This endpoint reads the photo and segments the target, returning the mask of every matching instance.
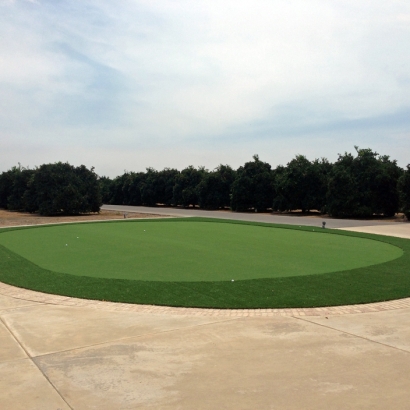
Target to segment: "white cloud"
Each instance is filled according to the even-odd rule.
[[[143,166],[169,167],[169,161],[180,152],[195,163],[205,151],[194,146],[208,146],[203,158],[213,163],[242,161],[244,151],[254,154],[257,150],[280,145],[281,151],[296,155],[294,140],[310,148],[309,141],[325,139],[330,147],[337,147],[337,139],[349,140],[346,133],[356,136],[355,144],[372,146],[371,134],[384,136],[408,134],[410,121],[394,121],[410,109],[410,56],[407,50],[410,38],[410,6],[404,1],[367,1],[336,0],[331,2],[294,0],[289,2],[275,1],[137,1],[39,1],[35,2],[7,2],[0,6],[0,53],[4,57],[0,63],[0,139],[20,144],[22,152],[27,144],[47,149],[56,137],[61,150],[72,153],[66,158],[91,158],[86,152],[92,145],[103,159],[115,148],[118,155],[110,167],[122,172],[121,155],[138,157]],[[240,148],[226,151],[237,133],[240,137]],[[387,145],[393,158],[404,153]],[[38,152],[34,149],[26,154],[34,162]],[[78,153],[71,149],[71,144],[82,147]],[[8,161],[15,162],[19,159],[9,155]]]

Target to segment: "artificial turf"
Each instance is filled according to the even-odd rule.
[[[0,238],[0,281],[45,292],[92,299],[164,305],[230,308],[268,308],[326,306],[387,300],[410,296],[410,240],[315,228],[190,218],[180,220],[107,222],[35,228],[14,228],[1,230]],[[158,259],[157,267],[144,273],[150,280],[131,280],[123,278],[109,278],[93,277],[89,267],[81,271],[82,277],[62,270],[61,261],[86,261],[84,251],[93,249],[91,237],[106,249],[95,259],[105,260],[103,271],[113,275],[113,266],[140,267],[149,265],[148,252],[153,252],[151,259]],[[159,267],[169,272],[152,280]],[[213,248],[210,255],[203,257],[204,245]],[[182,274],[177,264],[189,266]],[[183,256],[177,257],[176,252],[182,246]],[[170,269],[169,262],[173,260],[179,262]],[[112,257],[115,261],[114,266],[106,261]],[[269,268],[277,277],[268,277]],[[114,254],[103,253],[108,249],[114,250]],[[166,253],[168,262],[160,261]],[[139,261],[137,265],[131,263],[132,259]],[[99,250],[97,244],[91,254]],[[129,253],[129,257],[115,257]],[[231,254],[231,260],[225,258],[226,254]],[[331,254],[333,258],[327,259],[325,254]],[[278,261],[281,268],[274,270]],[[236,254],[239,262],[232,261]],[[201,247],[196,242],[201,239]]]
[[[0,236],[0,243],[29,261],[45,269],[60,273],[101,278],[174,282],[239,280],[309,275],[348,270],[389,261],[402,255],[401,249],[386,243],[362,238],[354,238],[338,235],[323,235],[305,231],[239,224],[213,223],[189,220],[183,222],[169,220],[147,222],[141,221],[65,225],[44,227],[7,232]]]

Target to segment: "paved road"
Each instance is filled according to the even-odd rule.
[[[283,224],[297,225],[322,226],[322,221],[326,221],[326,227],[331,228],[342,228],[368,226],[391,225],[397,223],[377,220],[360,220],[340,219],[324,218],[305,216],[293,216],[277,215],[261,213],[242,213],[226,211],[210,211],[195,209],[169,208],[155,207],[130,206],[113,205],[103,205],[102,209],[109,210],[115,210],[123,212],[130,212],[153,213],[163,215],[182,216],[180,217],[190,216],[194,216],[215,218],[237,220]]]

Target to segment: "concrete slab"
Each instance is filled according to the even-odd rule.
[[[19,344],[2,322],[0,322],[0,362],[11,361],[18,359],[28,358],[26,354]]]
[[[70,410],[70,408],[35,365],[28,359],[4,363],[0,363],[0,409],[11,410]]]
[[[339,229],[351,231],[362,232],[381,235],[401,237],[402,238],[410,239],[410,223],[404,222],[402,223],[397,223],[388,225],[368,226],[355,227],[343,228],[339,228]]]
[[[0,294],[0,312],[3,310],[10,309],[18,307],[32,305],[36,304],[36,302],[28,301],[23,299],[19,299],[7,296]]]
[[[27,351],[32,356],[42,355],[54,352],[62,351],[124,338],[191,327],[219,321],[234,320],[225,318],[163,315],[139,314],[132,312],[120,312],[100,311],[93,309],[46,305],[24,307],[3,313],[2,317],[4,321]]]
[[[410,352],[410,309],[400,309],[400,310],[361,314],[321,317],[310,317],[306,320],[325,326],[358,336],[390,346]]]
[[[173,409],[313,409],[407,409],[410,401],[410,355],[406,352],[298,319],[297,318],[247,318],[154,334],[71,351],[52,354],[35,358],[37,364],[74,409],[134,409],[138,408]]]

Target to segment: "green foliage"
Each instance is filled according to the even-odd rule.
[[[230,195],[231,189],[236,173],[230,166],[220,164],[213,172],[207,173],[197,187],[199,202],[199,206],[204,209],[215,209],[230,207]]]
[[[38,200],[36,192],[36,190],[34,182],[34,174],[33,174],[27,184],[27,187],[25,191],[23,196],[24,206],[24,210],[25,212],[34,213],[38,211]]]
[[[271,207],[273,199],[273,179],[274,175],[269,164],[261,161],[257,155],[255,155],[252,162],[248,162],[237,170],[236,177],[232,185],[231,205],[232,211],[245,211],[252,208],[259,211],[263,211]]]
[[[89,170],[83,165],[78,167],[74,167],[67,163],[63,163],[59,162],[54,164],[45,164],[41,166],[36,170],[31,186],[32,192],[35,193],[39,213],[43,215],[52,215],[61,214],[72,215],[81,213],[98,212],[101,205],[101,199],[100,188],[97,177],[93,169]]]
[[[180,173],[175,169],[166,168],[161,171],[157,171],[149,167],[145,175],[144,181],[141,185],[141,199],[143,204],[149,206],[154,206],[157,204],[171,205],[173,201],[173,190],[176,178]]]
[[[93,168],[89,170],[83,165],[75,168],[67,163],[45,164],[33,170],[20,167],[15,167],[0,175],[0,205],[11,210],[31,212],[38,212],[43,215],[70,214],[75,214],[93,212],[99,212],[101,204],[101,187]]]
[[[183,170],[176,176],[175,180],[175,184],[173,190],[173,205],[181,205],[184,207],[194,206],[198,205],[199,201],[198,194],[198,186],[202,180],[208,172],[204,167],[199,167],[197,170],[194,166],[189,166]]]
[[[141,187],[145,179],[145,174],[141,173],[125,172],[124,174],[113,179],[110,183],[108,189],[107,199],[105,203],[115,204],[122,205],[129,205],[138,206],[142,205],[141,191]]]
[[[0,175],[0,207],[3,208],[8,208],[8,199],[11,194],[13,189],[14,176],[18,171],[19,173],[18,168],[14,167],[11,170],[4,172]]]
[[[130,172],[122,185],[123,203],[126,205],[131,205],[135,206],[142,205],[141,189],[145,180],[146,176],[143,172],[136,173]]]
[[[26,169],[20,166],[11,168],[10,170],[1,174],[0,179],[0,202],[1,206],[10,210],[16,211],[24,209],[24,203],[23,196],[27,186],[28,181],[33,171]]]
[[[299,209],[303,212],[314,209],[321,210],[325,207],[326,201],[327,178],[332,166],[326,159],[318,160],[311,162],[304,156],[298,155],[284,167],[278,167],[275,173],[275,197],[273,203],[273,209],[281,211]]]
[[[110,199],[110,190],[111,184],[114,182],[108,177],[103,176],[98,178],[100,189],[102,201],[104,203],[109,203]]]
[[[145,172],[127,172],[113,179],[105,177],[98,178],[98,188],[94,184],[94,174],[92,169],[90,176],[84,166],[75,169],[68,164],[48,164],[34,170],[15,167],[0,174],[0,207],[36,213],[40,208],[43,213],[76,212],[80,209],[99,209],[99,203],[141,206],[154,206],[161,204],[168,206],[198,206],[204,209],[220,209],[230,206],[233,211],[265,210],[270,209],[282,211],[298,210],[305,211],[316,210],[329,213],[332,217],[347,217],[366,218],[375,215],[393,216],[400,208],[408,214],[407,174],[398,182],[403,172],[396,161],[367,149],[356,148],[357,156],[345,152],[333,165],[323,158],[310,161],[303,155],[298,155],[285,166],[279,166],[275,169],[255,156],[236,171],[227,165],[221,165],[211,172],[202,167],[197,168],[190,166],[181,171],[167,168],[160,171],[148,167]],[[44,178],[37,175],[41,168]],[[52,191],[52,197],[45,198]],[[46,190],[48,180],[51,184]]]
[[[110,198],[106,201],[111,204],[115,204],[122,205],[124,204],[124,197],[123,188],[126,178],[127,180],[128,174],[124,173],[126,174],[124,174],[113,179],[109,185],[109,189],[108,198]]]
[[[20,211],[27,211],[32,212],[31,199],[27,194],[28,186],[32,183],[36,170],[24,169],[19,169],[14,172],[12,189],[7,202],[7,208],[11,210]]]
[[[357,157],[347,153],[340,155],[336,163],[334,164],[329,176],[327,199],[327,208],[330,215],[336,217],[370,217],[374,214],[383,214],[386,216],[392,216],[399,210],[399,201],[397,187],[397,181],[401,174],[401,170],[397,165],[396,161],[391,161],[388,156],[379,156],[379,154],[369,149],[360,149],[356,146]]]
[[[141,185],[141,201],[143,205],[150,206],[155,206],[157,202],[157,192],[160,188],[158,187],[159,181],[158,172],[152,168],[148,168],[145,176],[144,181]]]
[[[400,207],[399,193],[397,186],[398,181],[403,172],[401,168],[397,166],[397,161],[395,160],[391,161],[388,156],[380,156],[378,159],[378,163],[379,169],[373,183],[373,191],[377,193],[374,198],[374,213],[379,214],[383,214],[388,217],[393,216],[398,212]]]
[[[189,207],[198,205],[204,209],[218,209],[230,206],[233,211],[244,211],[253,210],[264,211],[270,208],[281,211],[294,210],[328,212],[332,217],[370,217],[375,214],[391,216],[399,210],[399,197],[397,182],[402,172],[395,161],[386,156],[381,156],[369,149],[360,149],[356,147],[357,155],[348,154],[340,155],[337,162],[333,164],[324,158],[310,161],[303,155],[298,155],[285,166],[280,166],[272,170],[270,165],[261,161],[256,154],[252,161],[246,163],[236,171],[226,165],[221,165],[212,172],[191,166],[180,172],[174,169],[165,169],[159,172],[149,167],[145,173],[126,173],[109,182],[109,195],[104,194],[104,202],[114,204],[154,206],[160,204]],[[0,177],[0,192],[3,183]]]
[[[327,210],[330,215],[336,217],[344,217],[351,216],[358,212],[359,212],[359,203],[355,186],[355,180],[352,174],[349,170],[349,168],[339,164],[334,166],[329,179],[327,198]]]
[[[410,165],[407,165],[407,168],[400,177],[398,181],[398,189],[400,197],[400,203],[401,209],[404,213],[410,222]]]

